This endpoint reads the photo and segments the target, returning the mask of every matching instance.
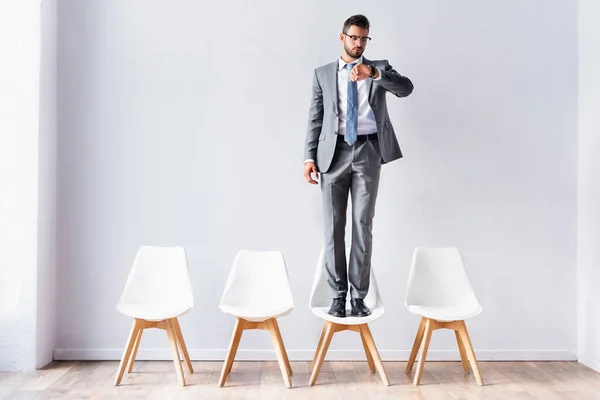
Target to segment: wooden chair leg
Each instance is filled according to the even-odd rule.
[[[174,327],[171,320],[166,320],[166,327],[169,343],[170,345],[174,363],[179,381],[182,386],[186,386],[186,384],[181,363],[181,358],[178,349],[177,341]]]
[[[326,355],[329,346],[336,330],[336,324],[327,321],[325,324],[325,335],[322,344],[318,350],[315,361],[314,367],[312,370],[311,375],[309,381],[309,385],[312,386],[315,384],[317,378]]]
[[[232,366],[242,335],[244,325],[244,321],[240,318],[237,318],[233,334],[231,340],[227,356],[225,360],[219,382],[219,386],[223,387],[228,376],[231,371]]]
[[[373,338],[367,323],[366,324],[359,325],[361,336],[363,336],[369,350],[373,359],[375,366],[385,386],[389,386],[390,383],[384,368]]]
[[[424,366],[429,345],[432,333],[433,324],[431,319],[426,319],[426,323],[424,333],[424,337],[421,346],[418,365],[416,374],[414,378],[413,384],[416,386],[420,384],[420,382]]]
[[[183,336],[179,323],[177,318],[172,318],[171,321],[174,328],[176,339],[182,354],[188,370],[191,373],[193,373],[193,368],[189,354]]]
[[[463,343],[474,374],[477,382],[480,386],[484,384],[478,367],[475,355],[465,322],[460,320],[460,324],[458,330]]]
[[[419,350],[419,348],[422,342],[425,329],[426,322],[426,318],[421,318],[420,324],[416,334],[412,349],[406,366],[406,371],[407,373],[411,372]]]
[[[131,373],[135,360],[139,346],[142,336],[144,330],[145,329],[142,328],[138,329],[133,349],[130,357],[129,358],[127,373]]]
[[[310,371],[308,372],[312,372],[314,368],[317,357],[319,353],[319,350],[323,343],[325,335],[326,337],[327,324],[325,324],[322,331],[315,353],[313,360],[311,364]]]
[[[140,321],[136,319],[133,323],[128,339],[128,341],[121,359],[120,364],[118,368],[117,375],[114,382],[115,386],[119,385],[121,381],[126,368],[128,363],[129,358],[133,349],[138,332],[140,328]]]
[[[467,357],[465,350],[464,344],[462,341],[460,334],[458,330],[456,330],[455,333],[457,343],[463,368],[465,373],[469,373],[469,365]]]
[[[283,347],[283,343],[277,331],[276,322],[274,319],[268,319],[266,323],[270,333],[276,353],[279,365],[284,382],[287,388],[291,388],[291,382],[286,361],[285,348]]]
[[[293,372],[291,366],[283,340],[278,324],[277,320],[276,319],[272,319],[272,323],[275,329],[275,331],[278,337],[278,339],[281,344],[282,351],[284,360],[288,375],[292,376]]]
[[[361,339],[365,353],[367,360],[368,365],[371,372],[375,372],[375,366],[372,355],[368,348],[368,346],[365,340],[364,334],[363,333],[361,329],[360,333]]]

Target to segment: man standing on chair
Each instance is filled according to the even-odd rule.
[[[362,56],[368,42],[370,23],[364,15],[353,15],[345,21],[340,38],[343,50],[340,58],[315,70],[313,79],[312,94],[305,148],[304,176],[310,184],[320,184],[322,194],[325,236],[325,263],[328,279],[333,295],[333,301],[329,314],[339,317],[346,317],[346,296],[350,285],[352,316],[369,316],[370,311],[363,301],[369,289],[372,248],[372,224],[382,164],[401,158],[402,154],[387,111],[386,96],[388,92],[398,97],[407,97],[414,89],[410,80],[394,70],[387,60],[368,60]],[[345,236],[346,214],[349,193],[352,200],[352,243],[349,264],[346,268]]]

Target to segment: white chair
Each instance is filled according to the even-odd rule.
[[[406,371],[411,372],[420,346],[420,356],[416,374],[414,378],[414,385],[419,385],[422,374],[431,336],[433,330],[444,328],[454,330],[464,371],[469,372],[469,360],[478,385],[483,385],[472,344],[464,321],[481,313],[482,309],[474,293],[459,250],[453,247],[441,248],[420,248],[415,249],[409,275],[405,305],[411,313],[421,316],[421,320],[407,365]]]
[[[371,314],[366,317],[355,317],[349,316],[341,318],[330,315],[328,311],[331,305],[333,296],[327,280],[324,258],[324,249],[320,254],[314,279],[309,305],[312,312],[318,317],[326,321],[323,329],[311,367],[310,386],[315,384],[333,336],[337,332],[348,330],[356,332],[360,334],[369,367],[372,372],[378,371],[384,385],[389,386],[389,381],[368,325],[382,316],[385,310],[380,295],[373,268],[371,266],[369,290],[364,300],[366,305],[370,308]],[[347,296],[347,315],[350,315],[350,296]],[[348,260],[350,248],[346,248]]]
[[[190,373],[194,372],[177,317],[188,312],[194,305],[192,288],[187,263],[185,250],[181,247],[156,247],[144,246],[139,249],[135,258],[120,300],[116,307],[118,311],[135,319],[119,367],[115,381],[115,385],[119,385],[126,367],[131,373],[144,328],[157,328],[166,330],[179,382],[184,386],[186,385],[181,364],[179,349],[183,355],[184,360]]]
[[[236,256],[231,269],[219,307],[224,313],[229,314],[237,318],[226,359],[224,363],[219,383],[220,387],[224,386],[233,364],[243,331],[250,329],[260,329],[269,331],[274,345],[279,365],[286,387],[291,388],[291,380],[292,370],[278,325],[277,319],[290,313],[293,308],[293,300],[285,261],[282,253],[277,251],[249,251],[241,250]]]

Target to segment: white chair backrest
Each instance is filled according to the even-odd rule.
[[[284,307],[293,307],[293,299],[284,257],[280,251],[256,251],[240,250],[234,260],[232,268],[229,274],[221,301],[221,305],[233,307],[241,307],[256,310],[272,309],[274,304]]]
[[[417,247],[414,252],[407,285],[406,306],[414,305],[439,307],[446,306],[456,306],[479,305],[473,290],[460,253],[456,247],[432,248]]]
[[[160,306],[171,305],[191,308],[194,304],[192,287],[187,262],[186,254],[183,247],[159,247],[143,246],[138,250],[127,280],[120,302],[126,304],[144,305],[149,306],[155,305]]]
[[[324,249],[321,249],[313,282],[309,304],[309,308],[318,307],[330,307],[333,299],[333,293],[327,281],[327,275],[325,266]],[[364,300],[366,305],[372,309],[383,307],[383,305],[376,280],[373,266],[371,266],[370,275],[370,281],[369,290]],[[347,262],[350,258],[350,247],[346,247],[346,256]],[[349,292],[346,297],[347,307],[348,309],[351,298]]]

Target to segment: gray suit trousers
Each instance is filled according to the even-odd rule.
[[[372,223],[374,216],[381,169],[381,155],[378,140],[359,141],[350,147],[346,142],[338,140],[331,166],[326,173],[321,173],[320,184],[322,193],[325,239],[325,265],[329,284],[332,289],[333,297],[346,297],[349,282],[351,298],[365,298],[369,288],[372,248]],[[345,236],[346,217],[349,193],[352,201],[352,241],[349,264],[347,269]]]

